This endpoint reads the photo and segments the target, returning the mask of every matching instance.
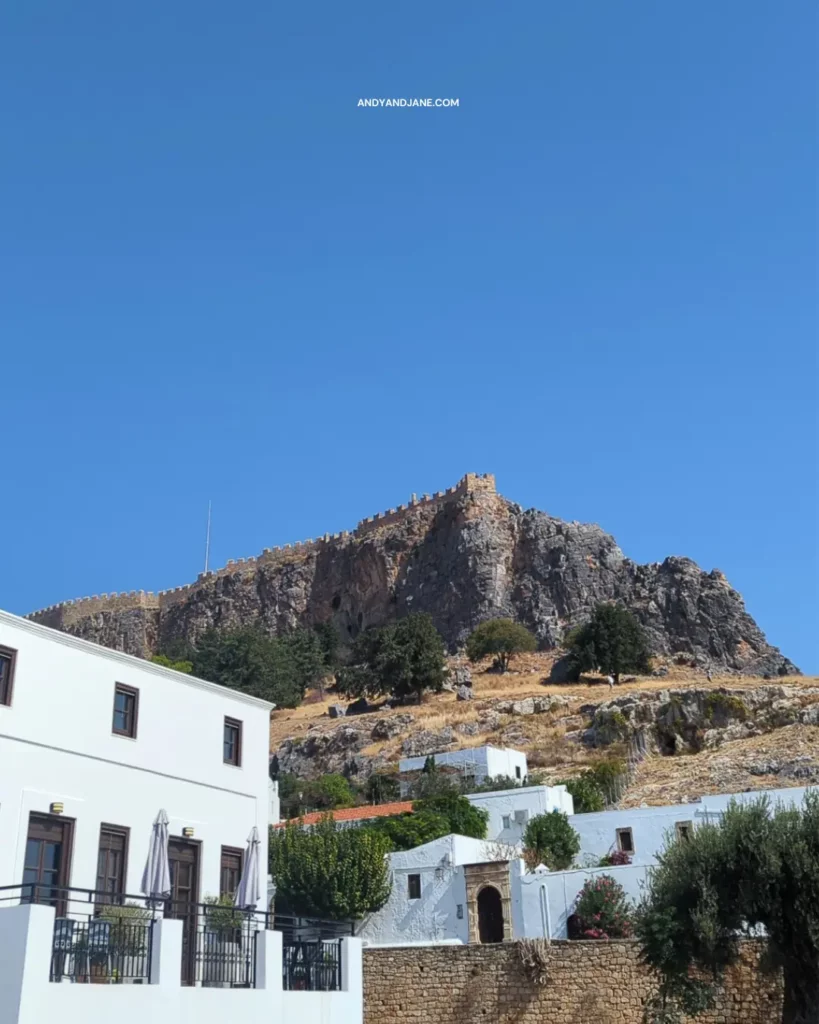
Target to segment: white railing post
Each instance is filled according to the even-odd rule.
[[[0,910],[0,993],[2,1020],[32,1022],[37,1019],[40,994],[48,987],[54,931],[55,911],[52,907],[39,904],[25,904]]]
[[[341,990],[347,992],[356,993],[363,999],[363,948],[361,939],[351,937],[341,938],[340,954],[341,958]]]
[[[256,933],[255,954],[255,988],[281,992],[283,988],[283,941],[281,932],[269,930],[260,930]]]
[[[183,921],[166,918],[156,918],[151,929],[151,956],[150,985],[160,985],[167,988],[181,986],[182,949]]]

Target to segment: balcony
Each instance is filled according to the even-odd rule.
[[[25,885],[0,887],[0,991],[18,991],[18,1013],[7,1018],[10,1024],[28,1024],[30,1018],[21,1011],[28,998],[37,1020],[47,1013],[81,1015],[109,1023],[112,1015],[128,1021],[139,1007],[142,1020],[155,1024],[178,1024],[180,1011],[193,1024],[199,1024],[202,989],[228,989],[218,996],[226,1019],[265,1024],[272,1019],[288,1024],[360,1024],[362,1017],[361,943],[333,923],[279,917],[210,904],[185,905],[184,912],[168,904],[153,906],[141,896],[107,894],[90,890]]]

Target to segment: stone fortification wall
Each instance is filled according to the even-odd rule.
[[[361,520],[355,530],[323,535],[322,537],[265,549],[258,556],[228,561],[222,568],[198,574],[196,582],[156,593],[137,591],[97,595],[66,601],[31,613],[25,617],[42,624],[59,629],[69,629],[81,620],[107,612],[121,612],[138,609],[163,611],[181,603],[206,580],[255,570],[266,565],[277,566],[299,561],[316,553],[324,546],[347,544],[385,526],[391,525],[409,515],[416,509],[435,507],[473,493],[496,493],[495,477],[490,474],[466,474],[455,487],[418,498],[414,493],[408,503]]]
[[[480,1020],[500,1024],[642,1024],[644,1003],[654,990],[647,970],[640,964],[637,946],[634,942],[554,942],[548,950],[547,984],[535,984],[523,969],[517,944],[442,946],[364,949],[365,1024],[474,1024]],[[780,1019],[782,995],[778,979],[765,976],[759,969],[760,947],[749,942],[744,949],[740,963],[729,972],[715,1009],[697,1018],[697,1024],[767,1024]]]

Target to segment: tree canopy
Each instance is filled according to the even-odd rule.
[[[684,1014],[694,1015],[711,1005],[715,985],[738,956],[741,937],[763,935],[767,950],[765,967],[782,969],[784,982],[782,1024],[815,1024],[819,1019],[819,791],[809,791],[801,808],[772,806],[767,798],[743,805],[732,803],[719,822],[703,824],[685,838],[669,840],[651,876],[638,914],[636,930],[644,959],[661,980],[650,1019],[657,1024],[676,1024]]]
[[[310,679],[309,661],[299,649],[301,641],[268,636],[259,626],[247,626],[225,631],[211,629],[201,636],[192,655],[193,675],[275,703],[278,707],[296,707],[301,701]]]
[[[603,603],[596,606],[589,621],[569,633],[565,642],[569,650],[569,665],[571,675],[576,679],[584,672],[602,671],[613,676],[616,683],[623,672],[645,672],[649,670],[649,653],[646,638],[641,624],[629,610],[618,604]]]
[[[292,774],[284,773],[277,777],[281,809],[284,819],[291,819],[312,811],[329,810],[354,806],[356,801],[354,792],[348,780],[340,774],[325,774],[314,780],[302,779]]]
[[[505,617],[482,622],[472,633],[466,643],[466,653],[471,662],[477,662],[490,655],[494,656],[501,671],[505,673],[514,654],[536,650],[536,639],[523,625]]]
[[[523,842],[525,859],[532,867],[542,863],[551,870],[567,870],[580,850],[580,839],[564,814],[556,810],[551,812],[534,816],[529,820],[524,833]]]
[[[464,796],[454,793],[445,793],[417,800],[413,805],[414,812],[431,812],[444,818],[448,826],[447,832],[479,839],[486,838],[489,816],[488,811],[476,807]]]
[[[337,678],[338,688],[348,696],[356,697],[389,694],[398,699],[414,696],[419,701],[426,690],[437,692],[442,688],[446,672],[444,643],[428,613],[413,613],[387,626],[369,629],[360,634],[353,643],[348,664],[339,670]]]
[[[339,828],[329,816],[307,831],[295,823],[270,830],[269,867],[276,886],[276,907],[290,913],[334,920],[358,919],[383,907],[389,897],[391,886],[387,854],[390,848],[389,839],[384,835],[367,828]]]
[[[444,815],[428,810],[422,810],[410,814],[374,819],[364,827],[372,829],[388,838],[391,850],[396,851],[412,850],[416,847],[449,834],[452,830],[447,819]]]

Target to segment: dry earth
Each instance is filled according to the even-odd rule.
[[[358,753],[397,762],[403,742],[424,730],[436,732],[449,725],[453,729],[455,746],[472,747],[487,742],[526,750],[531,768],[546,782],[577,773],[600,758],[618,752],[616,746],[594,751],[579,742],[577,734],[589,719],[579,708],[636,692],[708,687],[751,690],[771,682],[785,687],[806,704],[819,702],[819,678],[798,676],[766,681],[756,677],[728,675],[707,680],[705,675],[686,666],[668,665],[668,674],[662,677],[628,677],[611,694],[608,685],[595,681],[558,685],[545,683],[554,657],[542,654],[522,655],[505,676],[491,671],[488,664],[472,668],[474,700],[458,701],[452,691],[430,696],[419,706],[404,706],[388,711],[377,711],[337,721],[329,717],[329,706],[339,702],[338,695],[310,693],[302,707],[273,713],[270,732],[271,750],[275,751],[285,739],[296,739],[331,731],[345,724],[368,729],[391,714],[411,715],[411,720],[398,736],[370,743]],[[819,778],[819,726],[797,724],[784,726],[764,735],[735,740],[697,754],[649,757],[640,765],[623,802],[628,806],[671,803],[715,793],[806,785],[806,770],[814,770]],[[544,696],[566,698],[566,706],[549,713],[532,715],[495,714],[491,729],[484,727],[497,702]]]

